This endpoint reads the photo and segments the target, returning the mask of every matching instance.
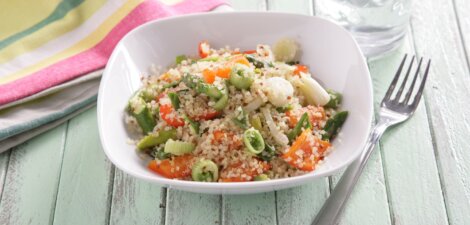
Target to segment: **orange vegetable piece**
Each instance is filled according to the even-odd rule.
[[[208,69],[204,69],[202,72],[203,77],[205,82],[211,84],[215,81],[215,79],[216,73],[212,70]]]
[[[308,67],[304,65],[298,64],[294,66],[296,66],[296,70],[295,68],[294,73],[296,75],[300,75],[300,72],[307,73],[308,71]]]
[[[183,119],[182,118],[177,116],[173,117],[170,117],[170,115],[174,110],[171,104],[162,104],[164,105],[160,105],[159,113],[160,117],[161,118],[168,124],[176,128],[177,127],[182,126],[185,124]]]
[[[148,168],[152,171],[160,175],[170,179],[177,178],[185,178],[191,174],[191,162],[194,156],[186,154],[188,155],[176,156],[170,159],[161,160],[159,164],[155,160],[149,161]]]
[[[212,144],[219,143],[221,143],[225,139],[233,141],[229,144],[229,149],[239,149],[243,145],[241,140],[237,138],[237,139],[234,138],[235,134],[231,132],[227,132],[222,130],[217,130],[213,132],[214,138],[214,139]]]
[[[197,120],[195,121],[206,120],[210,120],[215,118],[221,114],[221,112],[217,111],[209,111],[209,112],[199,115],[198,115],[191,119]]]
[[[210,46],[208,42],[207,41],[203,41],[199,43],[198,48],[199,55],[202,59],[203,58],[207,57],[210,53]]]
[[[236,55],[230,60],[229,64],[231,64],[232,65],[237,63],[249,66],[250,64],[248,60],[247,60],[245,56],[241,55]]]
[[[216,76],[223,78],[228,78],[230,77],[231,67],[226,66],[224,67],[218,68],[216,71]]]
[[[315,137],[314,138],[314,144],[317,148],[320,157],[311,157],[313,153],[311,148],[312,144],[307,137],[312,134],[310,129],[306,129],[300,134],[291,146],[288,151],[281,156],[284,160],[292,166],[305,171],[311,171],[315,169],[315,164],[323,157],[322,154],[329,148],[331,144],[327,141],[323,141]],[[304,153],[301,155],[297,155],[297,150],[300,150]],[[299,163],[299,158],[302,163]]]
[[[253,54],[257,52],[256,50],[247,50],[242,53],[246,54]]]

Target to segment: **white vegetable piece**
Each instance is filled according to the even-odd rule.
[[[266,93],[267,93],[268,100],[275,106],[280,107],[287,105],[292,97],[294,93],[294,89],[289,81],[285,80],[284,78],[278,77],[273,77],[266,79],[263,83],[265,84],[263,88]]]
[[[263,99],[260,97],[256,97],[256,98],[243,108],[246,112],[249,112],[254,111],[263,105],[264,103]]]
[[[266,124],[267,124],[270,131],[272,135],[274,140],[280,145],[283,147],[287,146],[289,141],[287,136],[277,129],[276,125],[272,117],[269,109],[265,107],[260,109],[262,110],[261,111],[266,120]]]
[[[274,44],[273,49],[274,56],[277,61],[287,62],[291,62],[295,61],[299,52],[299,47],[297,43],[292,39],[286,38],[280,40]]]
[[[304,95],[308,103],[314,105],[319,106],[323,106],[329,102],[330,98],[330,97],[326,90],[316,81],[308,74],[300,72],[302,82],[299,87],[301,91]]]

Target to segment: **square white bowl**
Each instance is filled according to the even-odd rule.
[[[372,85],[367,65],[357,44],[346,30],[328,21],[315,17],[284,13],[260,12],[228,12],[216,13],[196,14],[153,21],[140,26],[129,33],[120,41],[114,50],[103,75],[98,96],[98,123],[101,142],[106,155],[115,166],[127,173],[136,177],[168,187],[193,192],[220,194],[238,194],[271,191],[296,186],[334,173],[348,165],[359,156],[366,141],[371,123],[373,107]],[[130,135],[127,131],[124,121],[125,108],[130,97],[141,85],[140,75],[149,74],[151,65],[166,67],[173,64],[176,55],[197,55],[197,45],[202,40],[208,40],[215,49],[228,45],[233,48],[238,47],[243,50],[252,49],[258,44],[273,44],[278,40],[286,37],[295,39],[300,45],[302,50],[301,63],[308,65],[313,76],[325,86],[343,94],[342,110],[349,110],[349,116],[337,138],[333,142],[333,151],[324,159],[324,164],[314,171],[301,176],[260,182],[208,183],[167,179],[148,170],[145,163],[135,152],[135,146],[128,142]]]

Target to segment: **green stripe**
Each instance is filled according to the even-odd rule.
[[[46,18],[38,23],[27,29],[6,38],[0,42],[0,50],[13,43],[37,31],[51,23],[61,19],[69,12],[73,9],[85,1],[83,0],[62,0],[51,14]]]

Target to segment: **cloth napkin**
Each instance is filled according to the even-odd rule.
[[[214,10],[227,10],[223,0],[167,0],[163,1],[151,0],[67,0],[59,1],[35,0],[25,4],[21,1],[0,1],[0,153],[64,122],[83,111],[94,106],[102,70],[116,44],[126,33],[143,23],[160,18],[190,13]]]

